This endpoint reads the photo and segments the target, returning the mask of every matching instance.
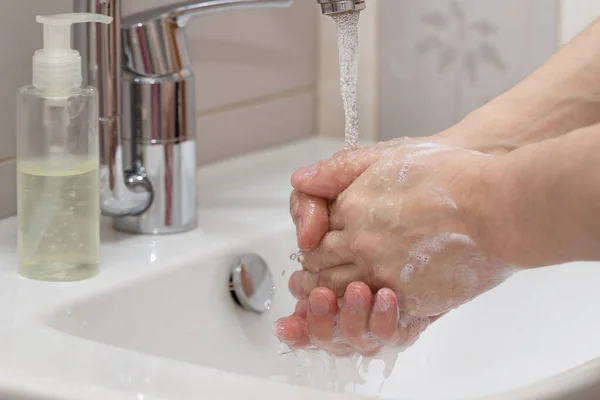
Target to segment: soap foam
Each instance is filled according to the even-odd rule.
[[[414,271],[414,266],[411,264],[406,264],[401,271],[400,275],[400,279],[402,283],[407,283],[410,281]]]
[[[405,157],[402,165],[398,174],[398,184],[404,184],[409,174],[411,168],[414,162],[417,158],[432,154],[444,150],[449,150],[450,148],[443,146],[435,144],[428,145],[424,144],[412,144],[408,145],[404,145],[400,148],[411,147],[421,148],[425,147],[425,149],[408,153]]]

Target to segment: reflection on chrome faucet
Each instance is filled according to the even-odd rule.
[[[205,13],[245,8],[289,6],[294,0],[204,0],[190,1],[153,9],[122,18],[121,13],[122,0],[74,0],[75,11],[100,13],[114,18],[114,23],[107,27],[96,24],[77,28],[75,47],[82,55],[84,66],[84,83],[95,87],[99,90],[100,106],[99,132],[100,136],[101,208],[104,215],[113,217],[116,229],[132,233],[157,234],[183,232],[197,227],[196,167],[195,83],[185,36],[185,27],[191,18]]]

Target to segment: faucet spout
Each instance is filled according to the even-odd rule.
[[[125,0],[74,0],[75,11],[95,13],[112,17],[114,22],[108,27],[97,24],[79,27],[75,35],[75,48],[80,52],[84,65],[84,83],[95,87],[99,90],[100,106],[99,132],[100,136],[101,206],[103,215],[114,217],[115,229],[132,233],[159,234],[183,232],[197,227],[195,83],[186,41],[185,28],[191,18],[209,13],[245,8],[288,7],[294,0],[194,0],[152,9],[121,19],[121,8]]]
[[[366,7],[365,0],[316,0],[321,6],[321,10],[323,15],[330,15],[343,12],[352,11],[363,11]]]

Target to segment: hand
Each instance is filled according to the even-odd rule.
[[[377,153],[378,157],[331,205],[329,230],[316,250],[304,254],[303,269],[290,277],[290,289],[297,298],[306,298],[316,287],[329,287],[337,297],[343,296],[349,283],[357,281],[365,282],[374,292],[384,287],[392,289],[398,297],[401,312],[413,317],[430,317],[439,315],[456,307],[502,282],[513,269],[498,260],[485,254],[477,244],[477,232],[467,225],[464,214],[478,211],[482,195],[476,190],[480,187],[479,174],[493,157],[484,154],[437,144],[415,143],[379,150],[356,150],[351,163],[340,163],[337,157],[320,165],[322,175],[339,176],[343,170],[352,169],[357,172]],[[324,187],[308,185],[311,196],[328,197]]]
[[[365,170],[378,159],[382,151],[408,143],[417,143],[417,139],[402,138],[386,142],[379,143],[366,149],[344,149],[330,159],[309,167],[303,168],[295,172],[292,177],[292,184],[295,188],[290,197],[290,212],[297,231],[298,246],[301,252],[309,252],[317,247],[329,229],[329,219],[328,200],[333,200]],[[344,168],[337,168],[335,176],[320,168],[323,163],[332,164],[343,164]],[[306,184],[311,188],[304,192]]]
[[[317,346],[341,355],[357,352],[369,355],[375,354],[384,346],[406,347],[412,343],[427,326],[448,311],[497,285],[510,275],[513,269],[501,261],[487,255],[477,245],[477,233],[470,230],[461,216],[478,208],[473,206],[482,197],[477,193],[479,173],[493,157],[483,154],[436,144],[414,143],[399,146],[377,147],[343,152],[319,164],[313,176],[307,180],[306,189],[314,196],[328,197],[330,188],[326,182],[336,182],[332,178],[355,174],[358,178],[332,203],[329,230],[316,250],[305,254],[303,264],[305,270],[297,272],[290,278],[290,290],[300,300],[296,315],[277,321],[276,332],[279,338],[293,347]],[[338,309],[336,298],[344,296],[342,307]],[[377,292],[374,301],[371,292]]]
[[[282,342],[295,349],[319,348],[338,356],[348,356],[357,353],[367,356],[374,356],[384,348],[393,348],[401,350],[413,344],[425,328],[437,318],[427,318],[401,317],[395,293],[389,289],[380,289],[374,297],[369,287],[360,281],[349,284],[340,308],[334,292],[326,288],[318,288],[312,291],[308,299],[299,300],[293,315],[278,320],[274,327],[274,333]]]
[[[321,163],[297,170],[292,177],[292,184],[295,189],[292,193],[290,199],[290,212],[297,230],[298,248],[303,252],[309,252],[318,246],[329,228],[328,209],[328,199],[333,200],[344,190],[364,171],[378,159],[382,151],[392,148],[414,143],[433,143],[483,151],[487,154],[503,155],[519,146],[502,143],[492,134],[486,139],[485,133],[490,128],[484,128],[485,124],[476,113],[460,123],[436,135],[424,138],[400,138],[380,143],[365,149],[345,149],[335,155],[331,159],[321,162],[326,164],[339,163],[344,164],[345,168],[339,168],[335,170],[336,175],[329,174],[330,170],[321,170]],[[312,193],[321,193],[321,197]]]

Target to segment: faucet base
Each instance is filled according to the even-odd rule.
[[[198,226],[197,220],[187,226],[167,227],[156,228],[155,226],[147,230],[136,220],[136,217],[124,217],[113,220],[113,228],[118,231],[126,233],[148,235],[163,235],[183,233],[196,229]]]
[[[179,142],[173,141],[164,143],[140,142],[126,140],[123,145],[128,148],[127,154],[135,154],[135,158],[139,161],[139,165],[127,163],[131,166],[130,180],[126,183],[129,187],[134,189],[137,181],[131,181],[142,177],[144,182],[150,184],[154,195],[150,207],[142,214],[116,218],[113,225],[117,230],[130,233],[143,234],[165,234],[186,232],[197,227],[198,223],[198,209],[196,189],[196,140],[190,140]]]

